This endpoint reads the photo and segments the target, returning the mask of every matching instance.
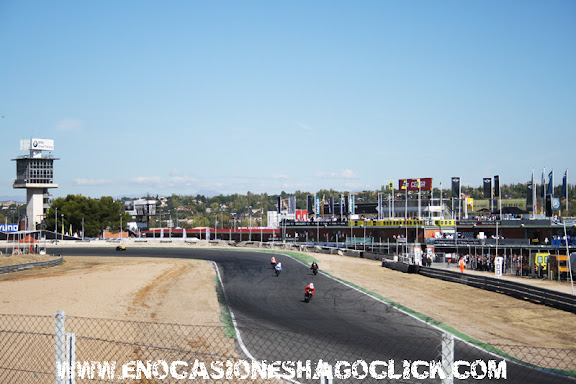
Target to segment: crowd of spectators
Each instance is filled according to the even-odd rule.
[[[472,270],[490,272],[495,272],[495,259],[496,255],[492,254],[473,255],[469,254],[462,254],[457,257],[451,259],[451,263],[457,263],[463,257],[465,261],[466,268]],[[503,274],[506,274],[520,276],[525,276],[529,274],[529,264],[528,257],[520,255],[514,253],[510,255],[500,255],[504,258],[503,267]]]

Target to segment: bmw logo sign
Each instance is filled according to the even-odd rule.
[[[33,147],[37,147],[38,146],[38,142],[36,141],[33,142]]]

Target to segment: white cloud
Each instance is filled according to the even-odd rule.
[[[289,176],[284,174],[279,174],[277,175],[273,175],[270,177],[271,179],[282,180],[288,180],[289,178]]]
[[[83,132],[84,128],[84,124],[83,121],[77,119],[69,118],[65,118],[67,119],[60,120],[56,125],[56,129],[57,131],[73,133],[73,132],[80,133],[78,132]]]
[[[195,178],[187,176],[172,176],[170,179],[170,184],[175,185],[180,185],[185,184],[183,185],[188,185],[198,182]]]
[[[305,124],[298,121],[294,122],[301,128],[307,131],[312,131],[312,128]]]
[[[320,178],[329,179],[356,179],[358,178],[352,170],[348,169],[346,169],[336,172],[320,172],[316,173],[316,177]]]
[[[163,178],[155,176],[147,177],[149,176],[140,176],[130,180],[131,183],[143,185],[141,184],[147,184],[158,185],[165,184],[165,180]]]
[[[74,179],[74,184],[80,186],[90,186],[107,185],[112,183],[112,181],[111,180],[101,179],[98,180],[94,179],[76,178],[78,179]]]

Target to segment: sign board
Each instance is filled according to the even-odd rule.
[[[504,258],[500,256],[496,256],[498,257],[495,257],[495,274],[498,278],[502,277],[503,271],[503,262]]]
[[[296,210],[295,215],[296,220],[307,221],[308,219],[308,214],[307,210]]]
[[[419,191],[417,190],[426,191],[432,189],[432,178],[422,178],[418,179],[399,179],[399,189],[403,191],[407,190],[410,191]]]
[[[50,139],[43,139],[34,138],[30,139],[24,139],[20,141],[20,150],[41,150],[54,151],[54,140]]]
[[[18,232],[18,224],[0,224],[0,232],[9,233],[13,233]]]

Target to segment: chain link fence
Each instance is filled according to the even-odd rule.
[[[21,384],[120,383],[288,383],[365,383],[388,382],[411,383],[507,382],[520,383],[576,383],[576,349],[543,348],[509,345],[474,345],[438,331],[438,337],[420,338],[381,338],[376,335],[368,339],[354,336],[353,325],[349,334],[323,334],[262,329],[183,325],[73,317],[65,317],[63,312],[53,316],[0,315],[0,382]],[[274,377],[281,373],[285,378]]]

